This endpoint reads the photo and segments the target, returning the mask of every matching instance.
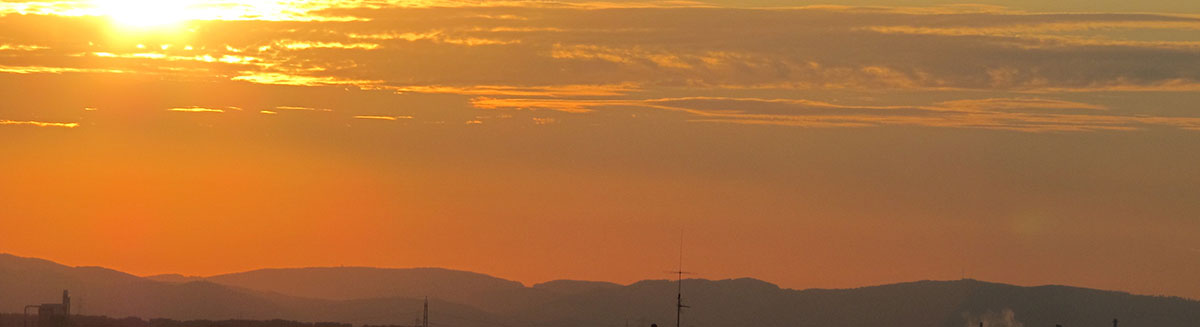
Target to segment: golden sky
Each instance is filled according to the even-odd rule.
[[[792,288],[849,287],[903,281],[968,277],[1019,284],[1061,284],[1200,298],[1200,186],[1200,3],[1192,1],[893,1],[300,1],[45,1],[0,1],[0,251],[82,265],[99,265],[138,274],[176,273],[206,275],[265,267],[361,265],[391,267],[435,266],[476,271],[530,283],[562,278],[624,282],[670,277],[683,229],[686,268],[704,278],[755,277]]]

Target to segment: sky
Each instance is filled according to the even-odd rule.
[[[330,266],[441,267],[481,272],[530,284],[556,279],[630,281],[670,278],[680,263],[699,278],[753,277],[791,288],[845,288],[907,281],[970,278],[1023,285],[1061,284],[1200,299],[1200,110],[1200,3],[1193,1],[744,1],[426,1],[358,0],[222,1],[46,0],[0,3],[0,251],[76,265],[97,265],[137,274],[211,275],[268,267]]]

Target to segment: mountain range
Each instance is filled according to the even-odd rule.
[[[40,259],[0,254],[0,312],[19,312],[26,304],[57,303],[63,289],[71,291],[75,311],[90,315],[183,319],[276,319],[341,322],[356,324],[414,324],[428,296],[431,327],[601,326],[665,326],[675,323],[676,281],[648,280],[625,285],[603,282],[559,280],[528,286],[517,282],[477,273],[436,268],[391,269],[362,267],[267,269],[205,277],[166,275],[141,277],[101,267],[71,267]],[[953,281],[924,281],[849,289],[786,289],[760,280],[745,278],[721,280],[688,279],[683,281],[685,308],[682,326],[817,326],[972,327],[984,322],[988,327],[1043,326],[1111,326],[1113,319],[1120,319],[1122,326],[1193,327],[1200,323],[1200,302],[1183,298],[1140,295],[1064,286],[1025,287],[965,279]]]

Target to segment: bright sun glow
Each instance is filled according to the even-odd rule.
[[[190,19],[189,10],[193,1],[173,0],[93,0],[94,4],[101,14],[109,17],[115,22],[119,24],[134,27],[158,27],[178,24]]]

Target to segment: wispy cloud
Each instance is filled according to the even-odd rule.
[[[525,2],[478,6],[450,0],[429,3],[304,1],[282,16],[264,12],[281,8],[238,8],[243,16],[259,9],[262,21],[202,20],[195,23],[200,29],[186,40],[141,40],[126,42],[99,42],[96,34],[62,32],[96,30],[98,19],[28,16],[11,22],[14,28],[31,31],[6,38],[0,49],[20,58],[0,66],[0,73],[20,74],[115,73],[244,88],[289,90],[311,88],[413,98],[437,95],[481,109],[535,109],[582,113],[614,108],[665,110],[683,114],[669,116],[689,121],[804,126],[875,126],[898,125],[1026,130],[1130,130],[1161,127],[1195,130],[1194,114],[1177,108],[1146,114],[1092,95],[1104,93],[1200,92],[1200,27],[1200,16],[1145,13],[1030,13],[985,6],[899,7],[812,6],[789,8],[738,8],[676,9],[709,5],[674,2],[558,4]],[[846,94],[848,99],[874,98],[856,105],[843,104],[853,101],[813,101],[814,94]],[[350,104],[338,108],[349,116],[389,111]],[[333,110],[263,106],[261,114]],[[336,23],[305,16],[354,17],[354,23]],[[54,8],[29,4],[22,9],[4,8],[32,13]],[[264,22],[278,18],[297,22],[284,24]],[[596,10],[613,6],[633,9]],[[628,20],[630,12],[643,19]]]
[[[629,93],[638,90],[639,86],[634,83],[621,83],[617,84],[583,85],[558,85],[526,86],[485,85],[459,86],[432,85],[426,86],[393,86],[384,88],[403,93],[421,93],[444,94],[503,96],[528,96],[551,97],[582,96],[615,96]]]
[[[412,116],[391,116],[369,115],[356,115],[351,118],[357,119],[376,120],[382,120],[393,121],[403,119],[412,119]]]
[[[332,109],[322,108],[317,108],[297,106],[279,106],[274,108],[277,110],[286,111],[300,111],[321,112],[332,112]]]
[[[365,43],[361,42],[357,43],[327,42],[300,41],[292,40],[288,40],[284,41],[280,41],[276,44],[284,48],[292,50],[317,49],[357,49],[370,50],[377,49],[381,47],[379,44],[371,43]]]
[[[49,47],[36,45],[12,44],[0,44],[0,51],[34,51],[38,50],[49,49]]]
[[[89,54],[97,57],[106,58],[139,59],[153,59],[171,61],[193,61],[210,63],[243,64],[245,65],[264,62],[264,59],[248,56],[225,54],[218,54],[215,56],[211,54],[189,55],[169,55],[164,53],[150,52],[123,53],[99,52],[93,52]]]
[[[238,81],[244,81],[259,84],[299,86],[320,86],[337,85],[356,86],[362,88],[370,88],[383,82],[376,80],[353,80],[327,76],[323,77],[299,75],[288,74],[275,72],[258,72],[248,71],[239,76],[232,77],[231,80]]]
[[[518,44],[522,41],[518,39],[496,39],[463,35],[451,35],[442,30],[436,30],[425,32],[388,32],[369,34],[364,34],[352,33],[347,35],[352,39],[386,40],[423,41],[456,45],[472,46],[491,45],[501,45]]]
[[[53,122],[31,121],[0,120],[0,125],[22,125],[26,126],[47,127],[51,127],[74,128],[80,126],[78,123],[70,122],[65,123],[63,122]]]
[[[224,113],[225,109],[214,108],[198,107],[180,107],[176,108],[170,108],[166,111],[179,112],[205,113]]]
[[[1033,132],[1067,131],[1134,130],[1152,127],[1167,127],[1191,130],[1200,129],[1200,118],[1133,115],[1118,115],[1105,112],[1105,107],[1091,104],[1049,99],[1025,98],[1004,99],[994,98],[945,101],[926,105],[902,106],[846,105],[799,99],[724,98],[714,97],[670,98],[635,100],[508,99],[486,98],[482,97],[471,100],[475,107],[483,109],[542,109],[576,113],[583,113],[608,108],[634,107],[682,112],[695,116],[688,121],[808,127],[862,127],[896,125],[1007,130]]]
[[[89,53],[97,57],[126,60],[95,63],[97,67],[51,69],[57,65],[35,65],[0,68],[0,72],[145,71],[206,79],[215,75],[257,84],[300,86],[352,86],[364,89],[394,88],[399,91],[480,95],[509,91],[488,86],[614,85],[627,83],[650,87],[679,87],[715,89],[978,90],[1030,92],[1182,91],[1200,89],[1200,70],[1188,64],[1200,60],[1200,38],[1181,36],[1200,29],[1200,17],[1169,14],[1035,14],[989,7],[951,7],[911,8],[815,6],[783,9],[642,10],[645,19],[631,22],[620,11],[590,10],[516,2],[482,12],[459,4],[432,8],[387,2],[369,6],[305,1],[290,10],[362,17],[366,20],[351,25],[309,21],[300,29],[264,24],[259,28],[238,30],[247,37],[200,35],[193,48],[158,43],[131,52],[102,46],[65,50],[90,38],[41,45],[45,38],[33,35],[8,41],[11,48],[46,47],[47,55]],[[169,61],[175,70],[155,69],[137,61]],[[222,31],[227,21],[207,22],[210,27]],[[665,28],[663,23],[692,29]],[[231,73],[228,64],[243,66]]]
[[[123,73],[127,71],[117,69],[95,68],[56,67],[40,66],[14,66],[0,65],[0,73],[27,74],[48,73],[52,74],[73,73]]]

